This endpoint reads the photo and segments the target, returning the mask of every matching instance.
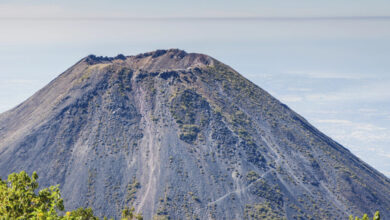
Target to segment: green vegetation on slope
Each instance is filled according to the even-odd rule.
[[[364,214],[362,218],[356,217],[355,218],[351,215],[349,216],[349,220],[368,220],[370,219],[367,214]],[[380,220],[380,214],[378,210],[374,215],[372,219],[375,220]]]
[[[254,220],[259,219],[266,220],[283,219],[287,219],[284,217],[284,213],[278,211],[272,208],[271,204],[267,202],[263,204],[247,205],[245,208],[244,212],[245,219],[249,219]]]
[[[13,173],[9,175],[7,180],[4,181],[0,179],[0,219],[17,219],[50,220],[95,220],[100,219],[93,215],[93,212],[91,208],[79,208],[75,210],[66,212],[62,215],[65,209],[58,185],[43,189],[36,193],[39,186],[37,181],[38,177],[37,173],[35,171],[30,177],[24,170],[19,173]],[[139,220],[143,219],[142,215],[135,213],[133,208],[125,208],[122,212],[122,220],[130,220],[134,219]]]
[[[79,208],[75,210],[66,212],[64,215],[61,215],[65,210],[58,185],[43,189],[36,193],[39,185],[37,181],[38,176],[35,171],[31,177],[24,171],[17,173],[13,173],[9,175],[7,180],[4,181],[0,179],[0,219],[9,219],[64,220],[98,220],[99,218],[94,216],[92,208]],[[245,209],[245,219],[283,219],[283,213],[273,209],[270,203],[267,202],[263,204],[247,205]],[[135,213],[135,209],[133,208],[125,208],[122,212],[122,220],[143,220],[142,214]],[[364,214],[362,218],[349,216],[349,220],[369,220],[368,214]],[[169,219],[168,216],[155,215],[152,219]],[[373,217],[373,220],[380,220],[380,215],[378,210]],[[255,176],[251,172],[247,174],[249,178]],[[139,183],[134,179],[134,188]]]
[[[181,131],[180,139],[188,143],[194,143],[197,139],[200,132],[202,128],[206,123],[209,119],[209,115],[210,107],[208,102],[200,95],[194,91],[188,89],[183,91],[177,92],[173,98],[172,96],[172,101],[170,109],[172,114],[176,121]],[[203,112],[197,111],[198,107],[204,110]]]

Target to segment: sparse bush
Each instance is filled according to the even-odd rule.
[[[352,215],[349,216],[349,220],[368,220],[370,219],[367,214],[364,214],[362,218],[357,217],[353,217]],[[380,215],[379,211],[376,211],[373,217],[373,220],[380,220]]]

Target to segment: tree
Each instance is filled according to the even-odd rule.
[[[94,216],[91,208],[79,208],[72,211],[66,212],[64,216],[59,215],[58,212],[64,211],[64,205],[58,185],[42,189],[36,195],[36,190],[38,189],[39,185],[37,181],[38,177],[37,173],[35,171],[30,177],[24,170],[19,173],[13,173],[9,175],[7,180],[4,181],[0,179],[0,215],[1,219],[18,219],[61,220],[97,220],[98,218]]]
[[[128,209],[130,208],[125,208],[122,212],[122,220],[143,220],[143,218],[141,214],[137,213],[135,213],[135,210],[133,206],[132,208]]]
[[[77,220],[98,220],[98,218],[97,217],[93,215],[93,210],[90,208],[79,208],[70,212],[67,212],[67,216],[65,217],[69,216],[70,219],[76,219],[77,217]]]
[[[380,214],[378,210],[377,212],[375,212],[373,219],[374,220],[380,220]]]
[[[368,220],[370,219],[367,214],[364,214],[362,218],[363,219],[358,218],[360,217],[355,217],[355,218],[351,215],[349,216],[349,220],[355,220],[353,219],[357,220]],[[380,216],[379,211],[376,211],[376,212],[373,217],[373,220],[380,220]]]
[[[7,219],[45,219],[49,218],[54,219],[58,216],[57,211],[63,211],[64,209],[63,201],[58,186],[53,186],[43,189],[37,194],[35,192],[39,185],[37,181],[38,177],[37,173],[35,171],[30,178],[26,172],[24,171],[18,173],[13,173],[8,176],[8,179],[4,181],[0,180],[0,215]]]

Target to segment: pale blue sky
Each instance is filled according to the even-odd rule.
[[[167,0],[163,1],[159,0],[114,0],[110,1],[106,0],[70,0],[64,1],[42,0],[30,0],[6,1],[2,0],[0,3],[0,13],[1,17],[246,17],[250,16],[269,17],[316,17],[339,16],[390,16],[390,4],[388,0],[290,0],[239,0],[198,0],[194,1],[184,0]]]
[[[172,0],[162,1],[113,1],[81,0],[57,1],[50,0],[0,1],[0,113],[10,109],[26,99],[80,59],[90,54],[114,56],[120,53],[128,55],[164,48],[180,48],[188,51],[208,54],[231,66],[255,83],[266,90],[306,118],[319,129],[345,146],[358,156],[390,177],[390,61],[390,17],[368,18],[374,16],[390,16],[390,1],[371,0],[285,1],[278,0],[266,1],[207,0],[185,1]],[[108,19],[113,18],[147,18],[202,17],[270,17],[286,19]],[[287,17],[305,17],[310,19],[287,19]],[[314,17],[328,17],[325,19],[311,19]],[[67,18],[98,18],[94,19],[71,19]]]

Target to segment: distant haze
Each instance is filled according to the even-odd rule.
[[[390,11],[390,5],[389,1],[383,0],[374,0],[370,1],[358,0],[347,0],[331,1],[321,0],[317,1],[305,0],[294,0],[290,1],[276,0],[272,1],[258,0],[245,0],[241,1],[229,0],[206,0],[190,1],[174,0],[162,1],[156,0],[134,1],[119,0],[115,1],[93,0],[75,1],[77,0],[59,1],[38,0],[34,1],[24,0],[15,2],[7,0],[0,3],[0,13],[1,17],[66,17],[70,18],[79,17],[131,17],[135,18],[156,17],[322,17],[345,16],[388,16]]]

